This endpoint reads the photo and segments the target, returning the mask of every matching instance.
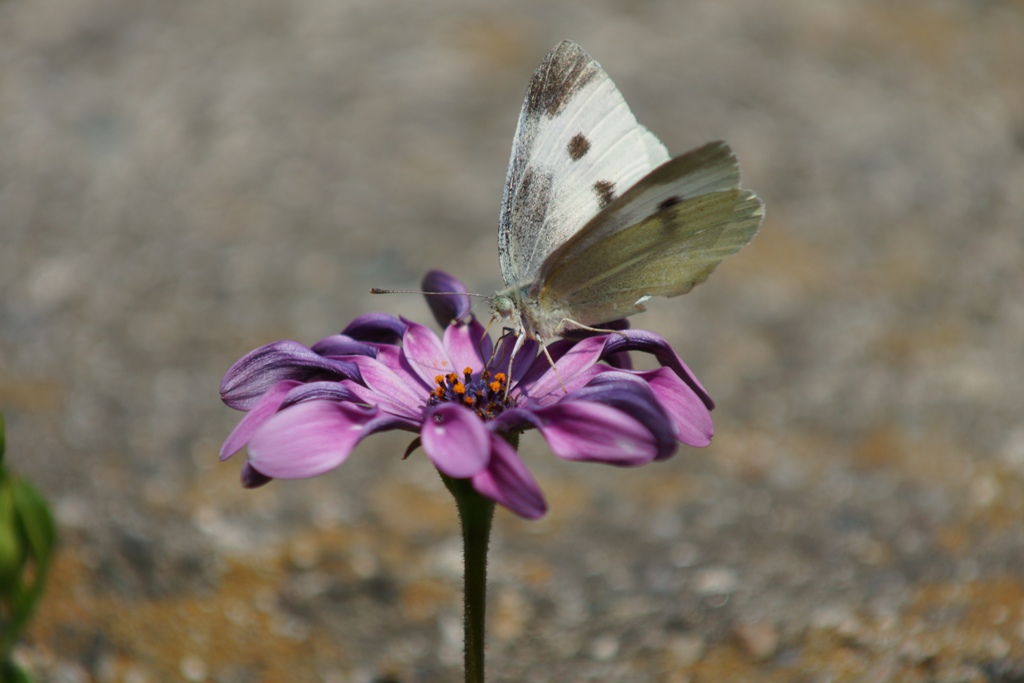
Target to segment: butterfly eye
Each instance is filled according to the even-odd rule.
[[[493,312],[502,318],[507,318],[511,316],[515,308],[515,305],[510,297],[499,295],[493,298],[491,303]]]

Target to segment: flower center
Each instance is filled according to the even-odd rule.
[[[477,379],[473,379],[472,368],[466,367],[461,377],[453,372],[446,375],[437,375],[435,379],[436,385],[428,400],[428,405],[434,406],[444,402],[457,403],[470,409],[485,421],[494,418],[508,408],[515,406],[515,399],[507,394],[507,377],[503,372],[493,373],[485,369]]]

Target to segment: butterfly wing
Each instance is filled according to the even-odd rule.
[[[545,259],[623,191],[669,158],[663,143],[637,122],[619,91],[598,64],[577,44],[565,40],[549,53],[534,74],[524,100],[513,145],[500,216],[499,237],[500,264],[505,284],[510,287],[530,283],[536,278]]]
[[[589,326],[643,311],[642,302],[652,296],[674,296],[686,293],[705,279],[725,257],[737,252],[754,237],[764,217],[763,202],[754,193],[740,188],[738,160],[725,142],[713,142],[669,161],[655,169],[586,224],[547,258],[533,289],[534,311],[541,332],[560,333],[564,318]]]

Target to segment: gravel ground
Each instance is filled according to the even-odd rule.
[[[217,400],[219,377],[246,350],[284,337],[312,343],[370,309],[429,319],[419,296],[370,297],[368,288],[414,286],[427,268],[445,267],[479,292],[497,289],[496,221],[511,139],[527,79],[546,52],[563,37],[577,40],[606,67],[639,118],[676,153],[718,137],[730,140],[769,213],[759,237],[701,287],[634,320],[670,339],[717,400],[715,444],[636,471],[556,461],[539,438],[524,438],[523,453],[549,498],[550,513],[537,523],[498,512],[492,549],[489,671],[492,682],[616,681],[674,683],[727,681],[1013,683],[1024,680],[1024,102],[1024,4],[1017,0],[695,0],[680,2],[205,0],[0,0],[0,407],[7,416],[10,463],[52,497],[62,528],[60,554],[45,601],[18,655],[46,681],[428,683],[460,679],[459,545],[453,505],[423,457],[400,461],[408,439],[388,434],[366,441],[347,464],[326,477],[244,492],[237,483],[240,460],[217,463],[216,450],[239,416]]]

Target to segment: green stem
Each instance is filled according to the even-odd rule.
[[[441,473],[441,478],[455,499],[460,519],[463,539],[464,559],[464,653],[465,683],[485,683],[485,643],[487,556],[495,503],[477,493],[469,479],[453,479]],[[502,436],[518,451],[519,432]]]
[[[485,683],[485,636],[487,557],[490,532],[495,503],[477,493],[469,480],[450,478],[442,474],[442,478],[456,501],[461,523],[464,553],[464,645],[465,683]]]

